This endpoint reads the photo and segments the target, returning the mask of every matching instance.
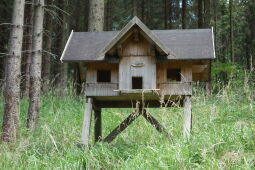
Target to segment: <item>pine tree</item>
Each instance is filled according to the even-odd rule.
[[[186,21],[186,17],[187,13],[186,15],[187,11],[187,0],[182,0],[182,29],[186,29],[186,23],[187,25]]]
[[[230,51],[231,61],[234,62],[235,62],[234,53],[234,40],[233,25],[233,18],[232,20],[233,16],[232,17],[233,13],[233,0],[229,0],[229,18],[230,34]]]
[[[4,90],[4,97],[5,101],[3,121],[3,125],[2,140],[5,142],[12,142],[16,140],[16,137],[18,128],[20,109],[20,91],[21,59],[22,46],[23,34],[23,27],[25,0],[14,0],[13,12],[12,17],[12,29],[9,42],[9,53],[6,59],[6,82]]]
[[[27,98],[29,97],[30,79],[30,68],[32,53],[32,41],[33,23],[33,9],[34,11],[33,1],[31,0],[29,0],[27,4],[25,6],[25,13],[24,26],[25,24],[24,31],[23,49],[24,53],[23,51],[22,61],[23,79],[22,84],[21,82],[22,88],[22,94],[21,92],[22,97]]]
[[[69,19],[66,13],[66,12],[68,9],[68,0],[61,0],[61,8],[65,11],[61,13],[62,17],[61,36],[60,44],[61,52],[62,52],[65,46],[66,42],[68,38],[69,28]],[[57,82],[58,88],[58,93],[60,97],[64,97],[65,93],[66,95],[67,87],[67,82],[68,76],[67,78],[68,70],[68,63],[62,63],[59,61],[58,60],[59,64],[59,75],[57,80],[59,81]]]
[[[45,52],[42,59],[42,82],[43,80],[42,89],[45,93],[46,92],[50,84],[49,85],[50,79],[51,61],[51,55],[52,51],[51,50],[53,43],[52,39],[53,39],[52,35],[53,29],[53,21],[52,14],[51,16],[49,12],[46,18],[45,28],[45,32],[46,32],[44,36],[45,41],[44,42],[46,54]],[[46,2],[47,6],[51,6],[53,5],[53,1],[51,0],[47,0]]]
[[[42,51],[43,31],[44,9],[44,0],[34,0],[34,7],[35,5],[34,12],[34,18],[33,39],[33,46],[32,44],[33,53],[30,68],[30,93],[29,98],[30,96],[29,105],[28,115],[27,122],[27,127],[31,130],[35,128],[37,121],[39,117],[40,103],[41,83],[41,75],[42,55]]]

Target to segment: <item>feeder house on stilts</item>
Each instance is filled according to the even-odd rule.
[[[85,89],[86,101],[81,141],[83,145],[88,145],[90,128],[91,116],[93,109],[95,114],[95,141],[101,140],[110,143],[113,139],[139,116],[141,115],[159,131],[165,133],[165,130],[159,123],[146,109],[148,107],[161,107],[159,106],[171,107],[174,103],[184,107],[184,121],[183,125],[185,137],[189,137],[192,125],[192,113],[191,109],[192,81],[210,81],[211,60],[215,59],[213,33],[213,29],[161,30],[149,30],[136,16],[120,31],[90,32],[72,32],[69,38],[61,58],[62,62],[74,62],[78,64],[80,78],[85,84]],[[101,116],[101,112],[102,108],[131,108],[136,106],[136,110],[128,117],[106,137],[102,137]]]

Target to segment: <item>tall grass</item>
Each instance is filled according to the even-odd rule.
[[[182,131],[182,120],[183,108],[172,108],[150,109],[149,110],[174,138],[173,143],[168,140],[164,135],[158,133],[150,124],[140,117],[115,139],[112,144],[102,143],[93,144],[93,123],[92,121],[91,140],[92,146],[88,149],[80,149],[78,146],[83,118],[84,102],[84,98],[80,97],[75,97],[71,93],[63,99],[57,98],[53,91],[43,95],[39,124],[33,133],[29,133],[25,127],[28,104],[27,100],[21,100],[20,130],[17,142],[8,146],[4,143],[0,144],[0,169],[92,169],[255,169],[255,106],[254,93],[255,89],[246,81],[239,82],[229,81],[231,82],[215,94],[210,97],[205,96],[203,90],[194,87],[193,106],[193,127],[191,139],[188,141],[183,138]],[[125,118],[130,114],[131,109],[103,109],[103,136],[105,136]],[[3,110],[3,99],[1,96],[0,103],[0,115],[2,118]]]

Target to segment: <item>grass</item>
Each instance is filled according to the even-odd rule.
[[[193,127],[192,136],[189,141],[183,139],[182,132],[182,118],[183,108],[171,108],[149,109],[152,113],[174,137],[173,143],[169,142],[165,137],[157,132],[150,124],[140,117],[132,124],[120,135],[116,138],[112,144],[100,143],[95,144],[88,149],[82,150],[76,146],[79,141],[83,116],[84,99],[68,95],[65,99],[61,99],[50,93],[42,97],[42,102],[40,118],[37,128],[32,134],[27,131],[25,127],[28,101],[24,100],[21,101],[20,129],[18,141],[12,145],[0,144],[0,169],[93,169],[186,169],[255,169],[255,112],[254,89],[246,84],[236,87],[230,84],[213,96],[208,98],[204,96],[203,91],[194,89],[193,106]],[[105,136],[125,118],[130,114],[131,109],[103,109],[103,135]],[[3,100],[1,97],[0,102],[0,115],[2,118],[3,110]],[[91,143],[93,143],[93,123],[92,121]]]

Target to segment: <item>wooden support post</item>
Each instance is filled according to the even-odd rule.
[[[85,106],[84,119],[82,128],[81,143],[82,144],[86,146],[88,146],[89,142],[90,127],[91,119],[92,109],[93,99],[91,98],[87,98],[87,101]]]
[[[97,142],[101,140],[102,138],[102,128],[101,123],[102,125],[101,121],[102,123],[101,112],[101,108],[98,108],[94,110],[95,125],[94,134],[95,138],[95,142]]]
[[[184,138],[185,136],[188,140],[190,136],[190,132],[192,127],[192,115],[191,100],[191,96],[185,96],[184,101],[184,117],[183,115],[184,122],[183,126],[184,130]]]
[[[211,60],[209,63],[209,79],[207,83],[206,81],[206,86],[205,87],[206,91],[206,95],[209,96],[211,96],[212,92],[211,76]]]
[[[116,138],[116,136],[128,127],[140,114],[136,112],[134,112],[128,116],[124,121],[109,134],[109,135],[102,141],[110,143],[111,142]]]
[[[210,80],[208,83],[207,81],[205,86],[206,92],[207,97],[208,96],[211,96],[212,91],[211,82]]]

